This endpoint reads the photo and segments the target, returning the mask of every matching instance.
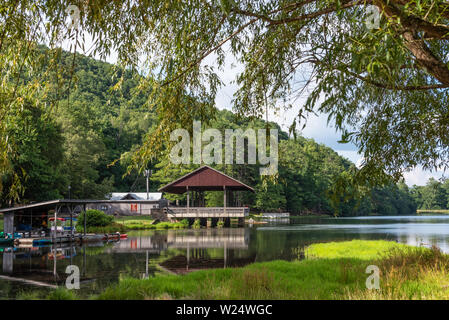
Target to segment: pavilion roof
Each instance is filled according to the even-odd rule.
[[[164,186],[159,189],[160,192],[165,192],[179,194],[185,193],[187,190],[204,191],[223,191],[225,187],[226,190],[243,191],[249,191],[254,192],[254,189],[238,180],[231,177],[219,171],[208,166],[203,166]]]

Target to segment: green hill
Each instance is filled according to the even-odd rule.
[[[11,205],[11,199],[15,193],[20,195],[19,202],[42,201],[57,198],[69,197],[69,184],[71,198],[103,198],[109,192],[143,191],[145,187],[144,177],[136,172],[127,173],[131,155],[158,123],[157,115],[145,105],[147,97],[138,90],[138,77],[130,71],[117,70],[113,65],[80,55],[76,56],[72,81],[70,79],[72,56],[65,52],[61,52],[62,73],[58,75],[63,83],[73,82],[69,91],[55,83],[55,89],[36,103],[27,103],[25,109],[12,111],[6,120],[11,123],[8,133],[18,148],[18,155],[11,156],[12,170],[2,175],[1,206]],[[352,163],[338,155],[335,151],[310,139],[299,136],[293,140],[277,124],[249,118],[237,118],[231,111],[217,109],[215,119],[211,119],[207,127],[216,128],[220,130],[242,128],[264,129],[268,127],[279,129],[279,173],[276,179],[261,178],[258,165],[216,165],[215,167],[256,188],[256,194],[239,194],[240,203],[249,205],[258,210],[270,211],[287,210],[292,213],[337,213],[342,215],[381,214],[411,214],[416,207],[404,186],[391,185],[368,192],[372,197],[355,198],[355,190],[342,188],[356,169]],[[172,165],[165,156],[151,162],[150,167],[154,173],[151,182],[151,190],[155,191],[162,185],[194,169],[194,165],[181,167]],[[207,193],[207,205],[220,205],[222,197],[219,193]],[[23,178],[23,190],[14,190],[13,183],[17,177]],[[47,62],[44,58],[40,72],[45,72]],[[41,48],[44,56],[47,49]]]

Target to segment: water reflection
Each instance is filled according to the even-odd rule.
[[[449,252],[449,216],[409,216],[405,217],[307,218],[271,221],[264,225],[255,225],[249,228],[200,229],[134,232],[130,233],[128,239],[119,242],[97,243],[81,246],[67,244],[63,245],[25,248],[0,248],[1,254],[2,271],[0,275],[0,298],[14,298],[23,291],[48,290],[55,286],[64,286],[67,275],[65,271],[68,265],[75,265],[79,267],[81,275],[81,293],[85,295],[98,292],[125,277],[146,278],[162,273],[170,273],[181,274],[200,269],[242,266],[253,262],[268,261],[280,259],[291,260],[303,258],[303,248],[312,243],[358,239],[386,239],[414,245],[438,245],[444,252]]]

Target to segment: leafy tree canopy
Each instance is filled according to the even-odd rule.
[[[215,94],[222,83],[216,72],[225,66],[226,55],[232,55],[245,68],[236,78],[239,87],[234,100],[235,111],[242,115],[260,117],[269,108],[293,108],[298,111],[292,130],[312,112],[325,112],[342,132],[342,141],[353,141],[364,154],[365,164],[360,174],[371,179],[384,177],[384,172],[398,178],[405,169],[418,165],[428,168],[448,167],[448,103],[449,69],[447,63],[449,31],[449,4],[441,0],[305,0],[295,1],[283,0],[251,1],[215,0],[168,1],[164,0],[128,1],[43,1],[11,0],[0,3],[0,68],[4,77],[11,80],[0,84],[0,117],[22,104],[20,89],[31,99],[46,97],[51,101],[50,88],[60,88],[56,92],[70,93],[72,77],[61,79],[57,68],[70,68],[75,64],[59,65],[57,49],[63,41],[72,43],[71,50],[77,48],[104,58],[113,51],[117,52],[119,63],[131,70],[140,70],[139,89],[148,94],[146,103],[158,113],[160,120],[157,127],[134,156],[134,164],[141,167],[161,150],[160,138],[166,138],[171,130],[178,126],[189,127],[193,118],[205,120],[212,118]],[[32,49],[39,43],[47,44],[53,51],[46,72],[26,83],[22,82],[40,67],[40,56]],[[374,5],[381,14],[379,28],[369,30],[365,24],[369,17],[367,5]],[[74,29],[67,21],[72,3],[79,8],[79,29]],[[1,169],[7,167],[5,134],[1,134]],[[88,35],[93,38],[93,47],[85,48],[83,38]],[[289,103],[301,95],[306,95],[306,103]],[[214,58],[213,65],[204,63],[205,57]],[[5,131],[4,121],[0,121],[0,130]]]

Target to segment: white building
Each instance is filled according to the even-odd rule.
[[[146,192],[134,193],[128,192],[130,193],[111,193],[108,197],[109,200],[143,200],[154,201],[158,201],[162,199],[162,192],[151,192],[147,194]],[[147,196],[148,194],[148,198],[147,200]]]

